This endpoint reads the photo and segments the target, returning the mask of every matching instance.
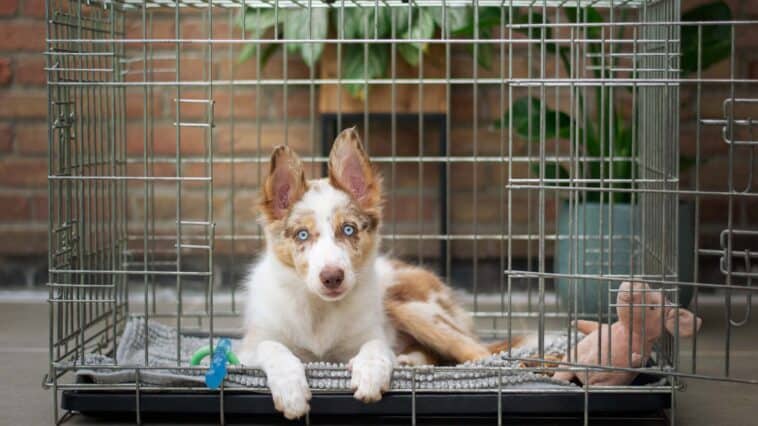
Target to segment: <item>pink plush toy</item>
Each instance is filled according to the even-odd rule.
[[[649,289],[648,284],[623,282],[618,290],[616,311],[619,319],[610,326],[611,354],[608,360],[608,325],[592,321],[580,320],[576,322],[577,329],[587,335],[578,343],[577,350],[578,359],[571,361],[580,364],[627,368],[638,368],[644,366],[655,342],[663,333],[663,326],[670,334],[675,334],[678,316],[679,335],[684,337],[693,335],[693,320],[696,330],[700,329],[702,320],[686,309],[674,307],[672,303],[665,301],[662,291]],[[588,381],[590,385],[629,385],[638,374],[632,371],[608,371],[590,371],[586,378],[582,372],[562,371],[556,372],[554,378],[570,381],[574,376],[582,383]],[[562,362],[569,362],[568,353],[563,357]],[[600,338],[602,346],[597,345]],[[631,333],[631,348],[629,347]],[[574,353],[573,347],[570,353]]]

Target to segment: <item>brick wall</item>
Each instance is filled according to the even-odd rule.
[[[46,96],[43,52],[45,48],[44,0],[2,0],[0,4],[0,206],[0,253],[7,255],[40,255],[45,253],[47,247],[46,240],[47,219],[46,186],[47,165],[46,156]]]
[[[47,248],[47,154],[46,97],[44,65],[44,1],[0,0],[0,206],[0,256],[9,261],[43,259]],[[318,153],[319,120],[311,122],[309,88],[301,86],[278,87],[268,86],[256,91],[255,87],[215,88],[214,98],[216,102],[214,142],[217,156],[253,157],[268,154],[272,146],[287,141],[303,155]],[[501,212],[508,207],[500,200],[504,165],[485,163],[477,165],[476,186],[471,163],[451,165],[452,232],[496,233],[500,230]],[[390,197],[385,216],[397,222],[396,228],[389,226],[387,231],[418,232],[420,222],[425,233],[437,233],[440,228],[438,201],[439,168],[435,163],[423,166],[424,191],[419,195],[418,184],[419,165],[413,162],[382,166],[387,184],[394,181],[396,190]],[[215,165],[214,207],[219,236],[230,232],[233,212],[237,234],[255,233],[255,218],[252,207],[261,170],[259,163],[242,161],[233,166],[222,163]],[[474,92],[470,86],[456,86],[451,89],[451,152],[457,155],[474,154]],[[500,155],[501,147],[500,133],[489,126],[500,113],[498,86],[480,86],[476,94],[478,155]],[[718,129],[708,128],[702,134],[701,153],[704,164],[700,170],[703,188],[723,190],[728,179],[726,144],[721,141]],[[156,88],[150,101],[153,112],[156,155],[174,157],[174,88]],[[134,159],[142,158],[144,93],[140,87],[126,89],[127,152]],[[737,27],[736,76],[758,79],[758,26]],[[155,184],[157,233],[171,235],[175,229],[175,184]],[[536,196],[516,191],[511,209],[515,233],[536,233]],[[237,52],[223,47],[214,53],[213,73],[216,78],[231,78],[256,79],[254,64],[234,64]],[[725,197],[703,201],[701,237],[711,245],[725,223]],[[695,153],[694,88],[682,88],[681,152],[691,155]],[[183,190],[183,219],[199,219],[205,214],[205,192],[201,184],[187,184]],[[201,46],[183,49],[182,80],[203,80],[206,67]],[[131,183],[128,207],[130,230],[138,236],[142,231],[144,202],[142,183]],[[371,121],[369,139],[372,155],[390,155],[393,150],[388,122]],[[703,117],[722,118],[721,102],[729,93],[728,85],[720,86],[705,86],[702,99]],[[414,122],[398,125],[396,154],[412,156],[419,154],[418,131]],[[186,159],[201,158],[205,143],[201,130],[182,130],[182,152]],[[748,163],[749,155],[738,155],[732,176],[746,186],[751,166],[753,191],[758,187],[758,165]],[[473,72],[472,56],[463,48],[454,50],[451,64],[453,77],[469,77]],[[394,248],[397,253],[415,253],[419,250],[429,257],[437,254],[438,242],[395,241]],[[758,202],[736,204],[735,219],[745,227],[758,225]],[[174,37],[173,14],[155,14],[152,37]],[[205,37],[200,15],[183,14],[182,33],[184,37]],[[758,1],[729,1],[737,17],[758,20]],[[217,16],[213,36],[223,38],[239,36],[225,13]],[[427,123],[422,148],[425,154],[438,155],[438,130]],[[279,52],[262,71],[262,78],[281,78],[285,63]],[[286,62],[289,78],[308,78],[311,72],[292,54]],[[481,258],[500,254],[500,243],[481,240],[476,251]],[[182,106],[183,120],[203,120],[205,110],[194,104]],[[452,245],[454,255],[464,258],[473,256],[473,242],[457,242]],[[143,30],[138,20],[127,20],[126,37],[140,38]],[[730,64],[724,62],[707,71],[707,77],[728,77]],[[177,171],[169,161],[156,164],[156,175],[173,176]],[[547,201],[548,231],[552,229],[557,198],[551,195]],[[141,63],[127,65],[127,81],[141,80]],[[183,175],[202,176],[202,165],[188,162],[183,165]],[[234,244],[238,252],[251,253],[257,243],[243,239]],[[755,84],[737,87],[739,95],[758,97]],[[493,70],[479,70],[479,77],[497,77],[499,58],[496,54]],[[682,173],[683,187],[693,188],[695,170]],[[513,154],[524,154],[531,148],[524,140],[516,140]],[[204,90],[188,89],[181,94],[185,98],[204,98]],[[528,166],[522,163],[514,165],[514,176],[528,177]],[[170,58],[154,61],[154,67],[171,69],[176,64]],[[513,65],[516,74],[527,70],[526,62],[518,57]],[[745,117],[758,117],[758,107],[753,105],[740,112]],[[231,245],[227,239],[217,241],[220,253],[228,252]],[[131,175],[142,175],[142,166],[136,163],[128,168]],[[155,74],[155,80],[173,80],[174,73]],[[155,46],[157,54],[174,52],[170,46]],[[528,247],[515,243],[516,255],[525,255]],[[472,208],[476,191],[477,210]],[[132,52],[142,52],[138,44]],[[318,89],[314,103],[318,105]]]

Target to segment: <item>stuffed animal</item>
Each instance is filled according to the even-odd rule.
[[[580,320],[576,322],[577,330],[587,335],[577,345],[577,359],[571,359],[574,363],[609,367],[636,368],[644,366],[652,350],[653,344],[664,332],[663,328],[673,335],[676,330],[678,317],[679,336],[692,336],[694,321],[695,331],[700,329],[702,320],[691,312],[666,301],[662,291],[651,289],[647,284],[623,282],[618,289],[616,310],[618,315],[618,320],[610,326],[611,349],[609,358],[608,343],[609,325],[596,322]],[[553,378],[569,381],[576,377],[581,384],[589,381],[589,385],[629,385],[638,374],[633,371],[606,370],[602,371],[591,371],[586,375],[579,371],[557,371]],[[562,363],[568,363],[568,353],[562,358]],[[574,349],[570,348],[570,354],[574,355]]]

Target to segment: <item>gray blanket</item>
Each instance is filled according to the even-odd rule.
[[[134,369],[108,369],[107,366],[145,366],[144,346],[148,345],[148,367],[167,367],[158,369],[140,370],[140,381],[144,384],[171,386],[195,386],[204,384],[204,370],[176,367],[176,354],[177,332],[175,328],[152,321],[148,323],[146,340],[144,319],[132,317],[127,323],[116,352],[116,359],[98,354],[88,354],[83,363],[88,367],[77,370],[78,380],[106,384],[135,382],[136,374]],[[517,369],[521,363],[517,359],[535,356],[536,347],[520,347],[512,350],[510,356],[505,352],[474,362],[463,364],[458,368],[437,369],[433,368],[420,368],[415,370],[415,389],[420,390],[474,390],[497,389],[500,385],[504,387],[557,387],[574,385],[542,375]],[[314,389],[349,391],[350,374],[345,365],[316,362],[306,364],[306,372],[309,384]],[[228,373],[225,385],[231,387],[237,386],[266,389],[266,378],[262,371],[255,369],[246,369]],[[182,335],[181,340],[181,352],[182,366],[187,366],[191,356],[200,347],[208,344],[208,338],[195,337]],[[406,390],[412,388],[413,370],[400,368],[393,371],[391,390]],[[565,336],[549,334],[546,338],[545,353],[560,356],[565,353],[567,341]],[[502,378],[496,370],[478,369],[474,367],[506,367],[514,369],[502,371]],[[239,340],[232,340],[233,349],[239,344]],[[207,357],[202,365],[207,365]]]

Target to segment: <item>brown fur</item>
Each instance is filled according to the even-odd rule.
[[[332,223],[337,241],[343,244],[349,251],[352,264],[358,269],[363,265],[376,245],[381,214],[381,176],[372,166],[362,147],[357,133],[353,127],[340,133],[334,143],[329,160],[329,183],[346,193],[351,199],[351,203],[335,213]],[[307,259],[299,254],[320,237],[308,212],[293,212],[292,208],[309,189],[319,189],[306,181],[301,161],[295,152],[285,146],[277,146],[271,156],[269,173],[262,188],[258,206],[265,229],[276,256],[285,265],[294,269],[301,277],[307,273]],[[341,231],[345,223],[352,223],[356,228],[356,234],[350,237],[344,236]],[[311,237],[303,243],[294,238],[300,229],[306,229]]]
[[[337,137],[331,151],[329,161],[329,181],[331,185],[351,195],[355,200],[357,205],[368,212],[371,212],[373,217],[378,224],[380,209],[382,201],[381,185],[382,181],[380,173],[374,168],[365,152],[355,127],[343,130]],[[356,179],[358,174],[366,180]]]
[[[441,281],[432,273],[422,269],[411,267],[400,262],[394,262],[402,266],[395,268],[395,282],[392,286],[388,288],[385,297],[386,303],[400,303],[414,301],[424,301],[428,300],[432,293],[442,291],[444,287]]]
[[[430,352],[429,357],[439,359],[445,362],[461,363],[482,358],[489,355],[490,351],[478,341],[473,332],[470,319],[462,309],[454,303],[448,289],[435,274],[418,267],[412,267],[396,261],[395,282],[387,290],[385,297],[385,308],[390,320],[397,329],[412,337],[418,345],[422,346]],[[439,307],[439,311],[430,316],[428,312],[420,311],[412,302],[428,304]]]
[[[350,208],[345,210],[335,212],[334,217],[333,224],[336,240],[345,245],[348,249],[352,264],[358,267],[362,267],[368,258],[367,254],[375,247],[378,236],[376,227],[373,225],[374,221],[370,218],[368,214],[357,208]],[[344,224],[350,224],[355,227],[356,231],[354,235],[347,237],[342,231]]]
[[[409,265],[399,260],[391,260],[395,273],[395,281],[385,292],[385,308],[392,323],[401,333],[401,338],[405,343],[399,354],[414,354],[423,358],[428,363],[436,365],[443,364],[460,363],[478,359],[516,347],[523,341],[522,337],[515,337],[509,342],[505,341],[487,345],[482,344],[475,335],[471,318],[454,300],[448,287],[433,273],[422,268]],[[413,302],[437,306],[441,312],[430,315],[418,308]]]
[[[314,218],[308,213],[295,216],[289,216],[281,221],[282,225],[277,233],[272,245],[277,258],[284,264],[295,269],[300,275],[305,275],[307,268],[307,260],[296,255],[301,252],[309,245],[318,238],[318,233],[315,228]],[[305,242],[296,240],[295,236],[300,229],[306,229],[313,237]],[[270,232],[269,235],[275,235]]]
[[[354,127],[342,131],[335,140],[330,153],[328,172],[330,184],[346,193],[351,197],[352,203],[346,210],[335,212],[335,219],[333,223],[337,240],[345,243],[349,249],[351,261],[355,267],[362,267],[368,258],[367,254],[376,247],[380,222],[382,203],[381,174],[374,168],[364,150],[358,134]],[[357,232],[351,237],[342,235],[342,227],[346,222],[355,226]]]
[[[405,344],[400,354],[415,354],[415,358],[431,364],[460,363],[481,358],[508,348],[504,343],[489,347],[481,343],[475,335],[471,318],[454,300],[448,287],[432,272],[397,261],[392,262],[395,272],[394,282],[387,288],[384,301],[386,313]],[[351,203],[335,212],[332,223],[337,241],[346,247],[354,267],[361,267],[376,246],[381,218],[382,196],[380,175],[370,162],[361,144],[357,131],[352,128],[342,131],[335,141],[329,159],[329,184],[351,196]],[[308,268],[306,257],[297,255],[318,238],[312,217],[306,212],[292,213],[292,207],[309,189],[300,160],[289,148],[280,145],[272,154],[269,174],[262,188],[259,206],[270,242],[278,259],[303,276]],[[294,237],[300,229],[307,229],[312,237],[303,243]],[[341,230],[346,222],[356,227],[356,234],[346,237]]]
[[[263,213],[270,223],[283,219],[287,211],[303,196],[308,187],[300,158],[288,147],[281,145],[275,148],[271,156],[269,174],[263,186],[259,203],[259,211]]]
[[[417,342],[430,350],[436,355],[448,362],[461,363],[482,358],[490,354],[488,350],[470,335],[461,333],[457,330],[449,327],[444,323],[428,317],[414,309],[412,305],[405,303],[388,305],[388,313],[395,327],[415,338]]]

